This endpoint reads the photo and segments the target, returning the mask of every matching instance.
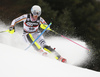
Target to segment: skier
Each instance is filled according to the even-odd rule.
[[[32,43],[41,33],[39,30],[40,25],[44,24],[42,25],[48,25],[42,17],[40,17],[41,13],[41,7],[37,5],[34,5],[31,9],[31,13],[29,14],[25,14],[17,18],[16,18],[13,20],[9,29],[10,33],[14,33],[15,31],[15,24],[23,21],[23,36],[26,41],[27,42]],[[65,63],[66,61],[66,59],[62,57],[61,56],[61,55],[56,52],[54,48],[52,48],[46,44],[45,40],[44,39],[43,35],[41,35],[39,39],[33,44],[34,48],[36,48],[38,51],[43,53],[43,55],[46,54],[48,54],[41,49],[43,49],[48,52],[51,53],[52,53],[56,56],[53,56],[58,60]]]

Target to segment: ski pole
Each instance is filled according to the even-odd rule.
[[[0,33],[9,32],[11,34],[15,33],[14,32],[14,28],[11,32],[9,29],[5,31],[0,31]]]
[[[9,32],[9,30],[5,30],[7,31],[0,31],[0,33],[7,32]]]
[[[53,33],[57,34],[64,38],[68,40],[81,47],[89,51],[91,50],[77,43],[66,37],[58,33],[53,30],[50,31],[55,32]]]
[[[35,43],[42,34],[50,27],[52,23],[50,23],[42,32],[31,44],[24,50],[26,50]]]
[[[53,30],[49,28],[46,30],[49,30],[55,33],[56,34],[57,34],[64,38],[68,40],[81,47],[89,51],[91,50],[77,43],[66,37],[60,34]],[[47,25],[44,25],[40,26],[44,29],[46,26]]]

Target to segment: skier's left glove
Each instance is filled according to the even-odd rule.
[[[13,26],[9,28],[9,33],[12,34],[15,32],[15,27]]]
[[[43,30],[44,28],[45,30],[48,25],[42,24],[40,26]],[[49,28],[51,27],[47,28],[47,29],[46,32],[49,33],[51,29]]]

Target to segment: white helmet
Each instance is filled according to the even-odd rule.
[[[41,7],[37,5],[34,5],[33,7],[32,5],[31,12],[34,16],[35,15],[40,16],[41,14]]]

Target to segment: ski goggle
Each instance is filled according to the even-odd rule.
[[[38,16],[42,15],[41,14],[40,10],[39,12],[33,11],[33,13],[32,14],[36,16],[36,15]]]

